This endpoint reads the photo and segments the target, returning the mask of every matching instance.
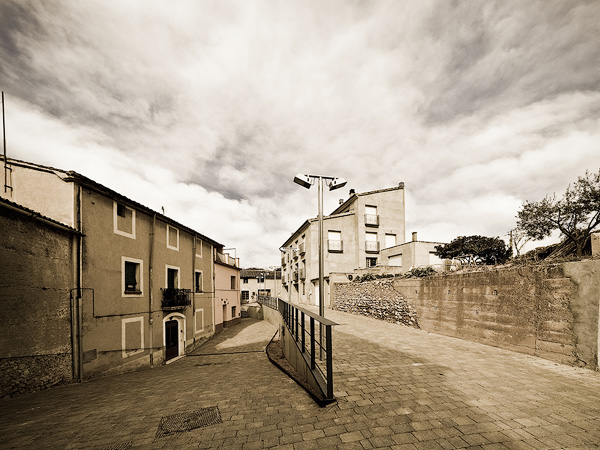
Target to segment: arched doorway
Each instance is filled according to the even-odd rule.
[[[163,318],[163,345],[165,349],[165,361],[168,361],[185,354],[185,315],[178,313],[173,313]]]

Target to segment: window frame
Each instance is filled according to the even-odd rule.
[[[203,293],[203,271],[201,270],[195,270],[194,275],[194,293]],[[198,279],[197,275],[200,274],[200,282],[201,280],[200,290],[198,290],[198,284],[197,286]]]
[[[121,297],[143,297],[144,293],[143,276],[143,260],[129,257],[125,256],[121,256]],[[139,279],[137,283],[139,286],[139,291],[131,291],[127,292],[125,289],[126,285],[125,274],[125,262],[134,263],[139,266]]]
[[[169,288],[168,283],[168,277],[169,269],[176,270],[177,272],[177,287],[174,288],[176,289],[180,289],[181,278],[180,276],[181,272],[180,267],[176,266],[169,265],[165,265],[165,281],[164,286],[165,288]]]
[[[180,232],[179,234],[179,229],[170,225],[171,224],[165,224],[167,225],[166,230],[166,245],[168,249],[179,251],[179,238]],[[174,246],[170,245],[170,229],[174,229],[176,232],[176,241],[177,239],[176,246]]]
[[[113,200],[113,233],[119,235],[133,239],[136,239],[136,210],[124,204],[124,203]],[[118,209],[119,205],[131,211],[132,213],[131,220],[132,222],[131,233],[124,231],[118,229]]]

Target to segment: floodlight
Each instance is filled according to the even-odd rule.
[[[334,178],[329,185],[329,189],[330,191],[344,187],[347,183],[345,179],[341,178]]]
[[[297,174],[294,178],[294,182],[308,189],[312,186],[309,176],[304,174]]]

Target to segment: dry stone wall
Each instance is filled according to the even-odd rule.
[[[392,281],[385,280],[360,283],[355,282],[344,284],[335,284],[335,298],[334,309],[342,311],[366,316],[395,323],[418,327],[417,312],[402,296],[394,287]]]
[[[596,369],[598,361],[598,315],[600,292],[600,260],[590,260],[550,265],[536,265],[482,270],[477,272],[447,274],[419,279],[394,279],[391,287],[381,282],[360,283],[365,287],[349,284],[344,287],[339,284],[334,285],[334,308],[351,312],[393,310],[400,299],[416,310],[420,328],[428,331],[491,345],[538,356],[557,362]]]

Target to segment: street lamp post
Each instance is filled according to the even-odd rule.
[[[294,179],[294,182],[308,189],[317,181],[318,187],[318,229],[319,237],[318,241],[319,253],[319,315],[324,318],[324,252],[323,243],[324,239],[323,220],[323,181],[327,184],[330,191],[340,188],[346,185],[346,180],[342,178],[330,177],[315,175],[297,174]],[[321,358],[322,360],[322,342],[323,326],[320,322],[319,331],[319,342]]]

